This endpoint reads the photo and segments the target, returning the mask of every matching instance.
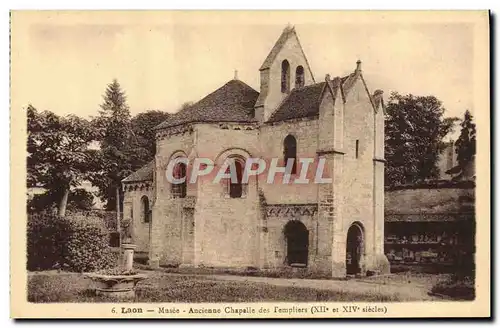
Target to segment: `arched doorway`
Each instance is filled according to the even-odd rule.
[[[363,233],[362,228],[359,224],[355,223],[350,226],[347,234],[346,257],[346,270],[348,275],[352,274],[356,275],[361,273],[361,267],[360,262],[364,252],[363,245]]]
[[[287,264],[293,266],[307,266],[308,258],[309,234],[308,230],[302,222],[294,220],[287,223],[285,227],[284,232],[286,240],[287,250]]]

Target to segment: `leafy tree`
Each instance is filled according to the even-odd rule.
[[[429,179],[437,178],[439,174],[437,163],[438,157],[444,146],[443,139],[452,130],[457,118],[444,118],[445,109],[437,98],[433,96],[415,96],[411,94],[403,96],[394,91],[390,97],[386,107],[385,140],[385,158],[387,162],[385,173],[385,183],[389,186],[416,183]]]
[[[65,117],[60,117],[49,111],[39,112],[30,104],[27,109],[28,138],[27,145],[28,156],[27,157],[28,187],[36,186],[46,188],[49,192],[50,198],[57,200],[58,215],[64,217],[71,187],[76,187],[85,179],[91,178],[99,166],[99,158],[96,151],[88,147],[96,137],[95,131],[89,121],[70,114]]]
[[[67,205],[67,211],[77,211],[82,210],[87,211],[91,210],[94,204],[94,201],[92,193],[82,188],[77,188],[70,191],[68,198]],[[28,201],[28,212],[33,213],[42,212],[46,211],[51,212],[53,208],[57,208],[59,199],[59,194],[50,190],[43,194],[35,195],[32,199]]]
[[[137,114],[131,121],[132,130],[133,132],[139,147],[144,148],[146,152],[146,157],[143,159],[145,164],[153,159],[156,152],[156,144],[154,127],[160,124],[169,118],[170,114],[160,111],[152,110],[143,113]]]
[[[88,211],[92,209],[94,205],[94,197],[92,193],[82,188],[75,188],[77,189],[71,190],[68,201],[68,208],[73,211],[83,210]]]
[[[465,110],[464,117],[461,123],[461,133],[455,144],[456,148],[455,149],[457,155],[457,159],[458,165],[447,172],[451,174],[458,174],[455,178],[459,179],[467,174],[467,169],[470,163],[473,162],[476,154],[476,126],[473,121],[473,117],[469,110]]]

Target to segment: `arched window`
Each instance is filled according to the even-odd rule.
[[[305,81],[304,80],[304,70],[303,66],[298,66],[296,69],[296,73],[295,86],[296,88],[300,88],[304,86]]]
[[[141,199],[141,211],[142,221],[146,223],[149,223],[150,221],[150,216],[149,201],[147,196],[143,196]]]
[[[243,169],[243,165],[240,161],[236,160],[233,162],[235,163],[237,182],[233,182],[230,178],[229,181],[229,194],[231,198],[241,198],[243,194],[243,186],[242,181]]]
[[[286,165],[288,161],[288,159],[294,159],[293,165],[290,174],[296,174],[297,168],[297,143],[295,137],[291,135],[288,135],[284,140],[284,165]]]
[[[175,198],[185,198],[187,190],[186,185],[187,187],[186,180],[187,180],[186,175],[187,168],[185,163],[178,163],[174,166],[173,173],[173,177],[176,179],[186,178],[183,183],[177,184],[172,183],[171,187],[172,197]]]
[[[282,63],[281,80],[281,92],[284,93],[288,93],[290,89],[290,66],[288,61],[284,60]]]

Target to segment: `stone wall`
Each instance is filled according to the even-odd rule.
[[[391,190],[386,191],[385,196],[385,212],[387,215],[394,214],[438,214],[451,213],[474,212],[475,188],[472,186],[454,186],[451,184],[447,187],[436,188],[409,186],[405,189]]]
[[[380,129],[384,126],[377,122],[374,110],[362,78],[358,78],[356,82],[346,95],[344,114],[342,151],[344,155],[337,157],[332,165],[334,169],[334,207],[341,207],[341,224],[334,221],[334,244],[332,258],[333,262],[345,261],[345,252],[348,228],[354,223],[361,225],[363,233],[364,249],[362,271],[371,270],[380,271],[380,261],[385,262],[383,255],[383,216],[380,210],[383,206],[383,183],[380,177],[383,172],[383,162],[374,161],[376,154],[383,154],[383,145],[375,145],[375,139],[384,140],[380,137],[376,139],[375,128],[376,124]],[[335,183],[338,179],[341,183]]]
[[[286,136],[290,134],[294,136],[297,142],[297,158],[316,158],[316,154],[318,133],[318,119],[302,119],[296,121],[282,122],[271,125],[264,125],[261,129],[260,138],[260,155],[266,162],[268,169],[272,158],[279,158],[278,166],[285,167],[283,151],[284,147],[283,143]],[[297,184],[293,183],[287,184],[282,184],[282,175],[276,174],[275,182],[271,184],[266,183],[267,174],[263,175],[260,180],[260,185],[266,197],[268,204],[305,204],[317,202],[317,185],[313,183],[315,174],[315,167],[310,164],[308,177],[310,178],[310,183],[306,184]],[[292,177],[291,181],[299,177],[301,166],[297,165],[297,174]]]
[[[212,183],[215,174],[228,157],[237,156],[244,159],[258,154],[258,130],[250,125],[227,124],[217,125],[206,125],[197,125],[198,142],[199,156],[211,158],[215,163],[213,173],[205,178],[200,178],[197,183],[197,200],[194,214],[195,226],[195,252],[194,261],[196,265],[234,267],[257,266],[259,259],[259,219],[257,180],[251,178],[246,186],[242,198],[230,198],[227,192],[226,181],[223,180],[219,183]]]
[[[374,270],[378,264],[377,256],[383,253],[383,143],[383,113],[375,113],[363,81],[360,77],[347,94],[345,104],[339,93],[334,105],[332,95],[326,92],[320,111],[321,121],[316,117],[264,125],[227,123],[207,124],[194,124],[168,129],[158,134],[155,180],[155,194],[151,195],[153,206],[152,240],[150,251],[151,263],[202,266],[237,267],[254,266],[258,267],[279,268],[286,265],[286,240],[283,232],[286,224],[293,219],[303,222],[309,233],[309,270],[331,272],[336,276],[345,276],[346,241],[348,228],[355,222],[362,227],[364,240],[364,255],[363,270]],[[297,158],[326,159],[325,177],[333,178],[333,184],[313,184],[317,166],[311,165],[307,184],[282,184],[279,179],[269,185],[266,180],[271,158],[279,158],[278,166],[284,166],[283,141],[289,133],[297,139]],[[258,178],[250,178],[242,198],[230,198],[224,181],[213,184],[213,179],[225,159],[234,155],[244,160],[250,157],[258,157],[265,160],[268,169]],[[193,184],[188,183],[186,199],[172,199],[170,190],[171,186],[165,175],[166,165],[173,156],[184,156],[192,160],[197,157],[210,158],[215,162],[212,173]],[[315,207],[314,213],[293,212],[284,215],[268,212],[274,205],[282,208]],[[137,222],[137,234],[143,236],[146,228]],[[135,204],[142,196],[138,192],[131,203]],[[299,164],[296,177],[302,172]]]
[[[181,263],[182,259],[182,212],[184,199],[176,199],[172,198],[171,189],[171,183],[168,181],[165,173],[170,159],[177,156],[183,157],[187,157],[193,149],[194,141],[196,137],[193,126],[188,125],[167,129],[158,133],[157,138],[157,153],[155,157],[155,190],[153,210],[153,217],[151,231],[151,244],[149,258],[153,266],[160,264],[167,265],[177,265]],[[188,194],[192,194],[194,191],[188,183]]]
[[[149,252],[149,244],[150,222],[146,219],[142,201],[143,197],[147,197],[150,209],[152,208],[153,194],[152,182],[150,182],[151,186],[147,187],[141,183],[142,187],[138,186],[133,190],[126,190],[124,196],[124,201],[123,220],[131,220],[133,227],[133,235],[134,243],[137,245],[136,252]],[[149,219],[151,221],[151,214]]]

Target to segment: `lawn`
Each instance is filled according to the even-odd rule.
[[[375,302],[400,301],[397,295],[393,296],[382,295],[374,293],[359,293],[336,291],[327,291],[305,288],[274,286],[262,283],[217,280],[205,275],[174,275],[162,272],[147,272],[148,278],[140,283],[137,287],[135,302],[184,302],[188,303],[217,302],[262,302],[283,301],[290,302],[333,301],[340,302],[344,301]],[[28,275],[28,302],[110,302],[110,300],[96,295],[93,290],[91,281],[76,273],[47,273],[42,272]]]

